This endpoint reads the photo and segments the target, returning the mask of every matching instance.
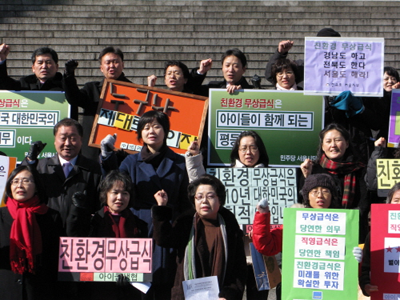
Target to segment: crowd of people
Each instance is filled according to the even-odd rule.
[[[268,299],[268,291],[258,291],[255,282],[251,259],[246,258],[246,250],[251,239],[260,253],[270,257],[282,251],[282,229],[269,229],[270,213],[267,204],[258,205],[254,223],[254,233],[244,236],[233,213],[224,207],[226,197],[224,185],[217,178],[206,174],[202,152],[207,151],[206,146],[192,141],[184,157],[175,153],[166,144],[170,123],[167,115],[158,111],[148,111],[141,116],[137,127],[138,139],[144,145],[139,153],[128,155],[115,149],[116,135],[107,135],[101,143],[101,149],[89,147],[88,143],[104,80],[85,83],[82,89],[78,87],[75,74],[79,61],[71,59],[65,63],[64,75],[58,72],[58,55],[53,49],[45,47],[35,50],[32,55],[32,74],[16,81],[7,75],[7,59],[11,49],[3,43],[0,47],[0,89],[13,90],[65,91],[65,97],[72,107],[71,116],[58,122],[54,128],[54,143],[57,153],[54,157],[37,159],[46,145],[40,141],[33,142],[25,159],[10,175],[6,184],[6,206],[0,209],[0,299],[184,299],[182,281],[209,276],[217,276],[219,288],[219,299],[241,299],[246,290],[247,299]],[[371,203],[384,203],[384,199],[378,197],[376,182],[376,158],[400,156],[397,152],[386,149],[391,92],[400,85],[398,72],[393,67],[385,67],[383,81],[384,96],[380,98],[357,98],[347,92],[336,97],[325,96],[325,126],[319,135],[319,145],[315,160],[306,159],[299,167],[298,178],[299,203],[307,208],[339,208],[358,209],[360,213],[360,243],[366,241],[361,286],[365,294],[373,293],[378,288],[369,281],[369,228],[368,221]],[[58,240],[60,236],[78,237],[153,238],[154,242],[151,286],[146,294],[132,287],[122,275],[116,283],[57,282]],[[230,93],[255,87],[244,77],[248,58],[237,48],[225,51],[221,58],[223,81],[203,83],[213,63],[212,58],[202,60],[198,67],[190,71],[183,62],[172,60],[165,63],[164,82],[169,90],[208,96],[209,88],[224,88]],[[280,41],[266,68],[265,78],[273,84],[275,89],[282,92],[302,89],[304,61],[288,59],[288,52],[295,45],[291,40]],[[268,147],[255,131],[244,131],[239,135],[231,150],[230,163],[232,168],[269,168]],[[107,47],[99,53],[100,69],[105,78],[131,82],[124,75],[124,54],[119,48]],[[350,115],[337,104],[349,98],[361,105],[356,113]],[[340,37],[339,33],[330,28],[324,28],[316,36]],[[388,203],[398,203],[398,185],[389,194]],[[154,86],[158,77],[151,74],[148,78],[148,86]],[[83,110],[82,122],[78,122],[78,106]],[[276,297],[280,299],[280,285]]]

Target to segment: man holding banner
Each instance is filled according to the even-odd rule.
[[[66,98],[71,105],[83,108],[83,119],[82,124],[83,128],[82,147],[82,154],[87,157],[97,161],[99,160],[100,149],[99,149],[88,146],[90,134],[92,129],[94,118],[96,114],[102,88],[104,80],[90,82],[86,83],[82,89],[79,89],[77,83],[74,72],[78,65],[77,60],[68,60],[65,65],[65,72],[62,80]],[[100,69],[103,74],[105,79],[109,79],[127,82],[132,82],[126,78],[123,72],[124,64],[124,56],[122,52],[119,48],[110,47],[106,47],[99,54]]]

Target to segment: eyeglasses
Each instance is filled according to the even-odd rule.
[[[239,151],[243,152],[241,153],[246,153],[249,149],[251,153],[256,153],[254,152],[258,151],[258,147],[256,146],[241,146],[243,147],[239,147]]]
[[[205,196],[201,194],[198,194],[194,197],[196,201],[200,202],[204,200],[205,198],[208,201],[214,201],[217,197],[217,195],[215,194],[208,194]]]
[[[281,72],[277,73],[278,78],[279,77],[283,77],[285,73],[287,76],[291,76],[295,73],[292,71],[287,71],[285,72]]]
[[[325,197],[329,195],[331,195],[331,193],[329,189],[314,189],[310,191],[310,194],[315,197],[317,197],[319,194],[320,193]]]
[[[29,185],[34,182],[32,181],[34,180],[32,180],[28,178],[23,178],[21,179],[14,179],[11,181],[11,185],[19,185],[20,183],[25,186]]]

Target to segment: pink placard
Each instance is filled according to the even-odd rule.
[[[68,272],[119,273],[151,273],[152,265],[152,239],[148,238],[81,238],[61,237],[59,247],[59,272]]]

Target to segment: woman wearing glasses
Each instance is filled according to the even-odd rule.
[[[58,241],[62,233],[62,224],[58,212],[47,207],[42,200],[47,198],[42,194],[44,190],[40,182],[39,174],[29,166],[20,166],[12,172],[6,183],[6,207],[0,208],[0,299],[4,300],[11,299],[55,299],[54,290],[57,277],[58,255]]]
[[[306,208],[314,208],[318,209],[325,208],[340,208],[339,199],[337,195],[337,188],[331,176],[327,174],[315,174],[307,177],[307,178],[302,189],[302,193],[304,198],[304,204]],[[253,228],[253,240],[255,248],[264,255],[271,256],[276,254],[282,251],[282,228],[278,228],[270,229],[270,213],[268,204],[263,206],[257,205],[257,211],[254,219]]]
[[[231,167],[238,168],[257,168],[268,167],[269,159],[265,146],[260,136],[254,131],[243,131],[236,140],[233,146],[230,156],[230,161]],[[196,179],[205,172],[202,162],[202,158],[198,147],[197,142],[193,142],[190,146],[185,156],[186,160],[186,166],[188,171],[190,182]],[[269,291],[258,291],[254,277],[251,257],[248,249],[251,238],[246,235],[245,240],[245,250],[247,255],[248,265],[248,278],[246,284],[246,291],[247,299],[251,299],[255,300],[268,298]],[[276,291],[279,295],[279,286]]]
[[[297,86],[298,81],[296,81],[296,78],[301,78],[298,75],[298,69],[297,64],[293,61],[285,58],[281,58],[276,61],[272,66],[271,72],[271,76],[272,82],[276,89],[281,91],[296,90],[302,90],[301,86]]]
[[[168,194],[163,190],[159,191],[154,195],[158,204],[152,208],[154,232],[153,237],[158,245],[164,247],[172,247],[177,249],[177,268],[174,286],[171,292],[171,300],[184,299],[182,281],[210,276],[217,276],[219,288],[219,299],[229,300],[233,299],[242,300],[246,277],[246,261],[243,243],[243,236],[235,217],[229,210],[223,207],[225,203],[225,188],[220,180],[210,175],[203,175],[188,186],[188,196],[194,204],[196,210],[191,210],[178,217],[175,222],[171,224],[172,211],[168,205]]]

